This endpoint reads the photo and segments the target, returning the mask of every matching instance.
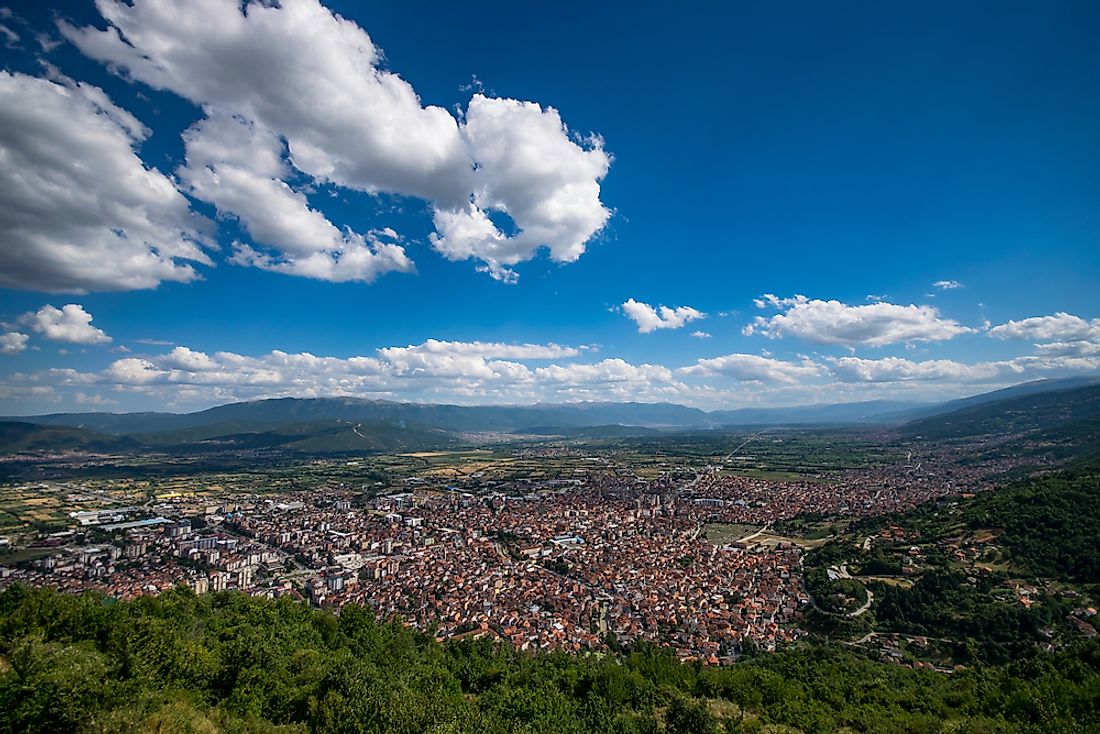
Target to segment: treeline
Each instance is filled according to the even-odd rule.
[[[441,644],[395,622],[377,622],[369,611],[349,606],[338,616],[286,600],[255,599],[232,593],[197,596],[184,588],[122,604],[93,594],[76,597],[16,586],[0,592],[0,729],[7,732],[391,732],[397,734],[537,734],[541,733],[698,734],[751,731],[962,732],[1082,732],[1100,728],[1100,643],[1094,641],[1057,655],[1043,655],[1007,666],[971,669],[952,676],[878,663],[839,647],[805,646],[718,668],[682,663],[653,646],[642,646],[618,656],[579,657],[556,653],[525,654],[481,638]]]

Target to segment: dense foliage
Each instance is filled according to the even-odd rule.
[[[807,571],[805,577],[805,583],[807,590],[821,608],[830,613],[841,614],[853,612],[867,601],[867,591],[864,585],[857,580],[849,579],[840,579],[830,580],[825,569],[818,567]]]
[[[483,639],[440,644],[395,622],[377,623],[369,612],[352,606],[337,616],[286,600],[254,599],[232,593],[197,596],[184,589],[118,604],[95,594],[76,597],[14,586],[0,594],[0,703],[5,713],[0,729],[12,732],[386,732],[413,733],[662,732],[685,734],[772,730],[779,724],[803,731],[932,732],[1084,731],[1100,726],[1100,642],[998,668],[978,668],[950,676],[875,662],[841,648],[813,646],[757,657],[730,667],[712,668],[682,663],[648,646],[618,657],[573,657],[556,653],[524,654]]]
[[[1085,583],[1100,583],[1100,475],[1094,467],[1069,473],[1030,480],[1006,489],[982,494],[964,509],[966,521],[972,528],[991,527],[1003,529],[1000,541],[1010,550],[1012,563],[1033,575]]]
[[[1036,654],[1039,644],[1049,639],[1052,630],[1058,627],[1073,608],[1072,604],[1049,598],[1031,608],[1016,604],[991,602],[989,594],[1002,580],[1000,576],[988,575],[969,581],[963,573],[950,571],[934,571],[925,574],[909,589],[879,583],[873,585],[876,601],[874,615],[878,629],[957,640],[955,657],[968,662],[1002,663]]]

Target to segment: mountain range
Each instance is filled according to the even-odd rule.
[[[193,413],[64,413],[0,419],[0,454],[61,450],[127,452],[142,449],[196,452],[256,449],[275,449],[300,453],[331,453],[437,448],[454,444],[470,433],[525,434],[535,436],[611,437],[651,434],[661,430],[709,429],[746,426],[902,425],[910,434],[944,438],[999,429],[1037,430],[1067,423],[1092,420],[1100,410],[1100,377],[1037,381],[937,404],[878,401],[776,408],[749,408],[709,412],[672,403],[608,403],[538,404],[530,406],[470,406],[407,403],[353,398],[280,398],[228,404]]]

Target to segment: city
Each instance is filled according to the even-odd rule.
[[[778,523],[807,515],[844,521],[896,513],[939,498],[989,489],[989,477],[1011,465],[1004,460],[984,465],[961,465],[950,456],[894,450],[896,464],[834,471],[796,481],[743,477],[728,465],[752,451],[752,435],[736,451],[693,473],[673,466],[646,480],[616,455],[563,457],[552,447],[534,466],[560,464],[555,479],[509,477],[480,454],[440,454],[438,459],[461,467],[477,456],[479,470],[466,473],[437,468],[425,476],[409,475],[387,489],[344,481],[303,491],[237,490],[228,485],[188,491],[188,481],[144,482],[142,488],[99,481],[94,491],[75,481],[16,487],[22,503],[34,508],[36,497],[65,494],[69,527],[56,532],[23,534],[17,542],[36,557],[32,562],[0,567],[2,584],[23,583],[75,592],[95,589],[119,599],[157,593],[183,583],[198,593],[232,590],[267,597],[287,596],[337,611],[346,604],[366,605],[382,618],[393,616],[443,639],[472,635],[504,639],[520,650],[598,651],[646,640],[670,647],[679,657],[717,663],[734,659],[744,644],[770,651],[805,634],[799,624],[810,602],[801,574],[802,550],[816,543],[770,530]],[[733,528],[740,536],[721,543],[707,539],[707,529]]]

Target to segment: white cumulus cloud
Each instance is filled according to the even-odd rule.
[[[1010,320],[989,330],[990,336],[1003,339],[1023,339],[1046,342],[1053,341],[1100,341],[1100,319],[1087,320],[1064,312],[1058,312],[1053,315],[1027,318],[1018,321]]]
[[[1086,357],[1100,354],[1100,340],[1071,340],[1037,344],[1036,349],[1039,354],[1045,356],[1075,356]]]
[[[408,272],[414,268],[402,247],[376,232],[361,234],[348,229],[341,231],[318,210],[310,207],[306,196],[282,181],[292,173],[283,159],[283,142],[277,135],[241,118],[212,114],[185,131],[186,164],[177,171],[190,194],[214,204],[220,213],[238,217],[256,242],[269,246],[269,251],[237,243],[233,261],[274,271],[331,281],[371,281],[380,274],[392,271]]]
[[[90,345],[105,344],[113,341],[102,329],[92,326],[92,316],[79,304],[68,304],[59,309],[51,305],[45,305],[36,312],[26,313],[20,321],[47,339],[54,341]]]
[[[733,354],[696,360],[684,366],[632,362],[616,357],[584,362],[587,349],[554,344],[429,340],[418,344],[380,348],[359,356],[327,356],[278,350],[252,355],[175,346],[161,353],[120,357],[98,372],[56,368],[36,372],[11,374],[0,380],[0,400],[77,400],[75,393],[113,395],[127,405],[136,400],[175,406],[204,406],[238,400],[279,397],[353,396],[434,402],[485,404],[621,400],[678,402],[706,408],[890,398],[949,398],[1036,379],[1088,374],[1100,372],[1100,354],[1078,355],[1039,353],[995,361],[961,362],[949,359],[826,357],[817,361],[805,356],[787,360],[765,355]]]
[[[797,295],[791,298],[778,298],[770,293],[754,300],[759,308],[771,306],[781,309],[781,313],[768,317],[758,317],[742,331],[747,335],[759,333],[774,339],[789,336],[797,337],[815,343],[873,347],[920,341],[944,341],[975,330],[943,317],[937,308],[926,305],[903,305],[881,302],[853,306],[834,300],[824,301]]]
[[[345,395],[385,397],[439,401],[483,402],[596,399],[678,399],[690,393],[667,366],[630,363],[621,359],[607,359],[593,363],[572,362],[583,353],[581,349],[554,344],[519,344],[430,340],[413,346],[379,348],[373,356],[334,357],[274,350],[254,357],[226,351],[209,353],[181,346],[162,354],[119,358],[100,372],[82,372],[70,369],[53,369],[0,383],[12,395],[32,384],[87,391],[90,387],[156,396],[174,404],[194,400],[213,402],[267,397]]]
[[[28,335],[18,332],[13,332],[0,333],[0,354],[9,355],[18,354],[26,349],[26,345],[29,339]]]
[[[530,377],[529,369],[516,361],[545,360],[579,355],[578,349],[551,344],[547,345],[526,344],[516,345],[498,343],[428,340],[422,344],[404,347],[390,347],[377,350],[380,356],[391,370],[404,377],[458,378],[467,379],[526,379]]]
[[[1029,355],[1006,360],[965,363],[944,359],[934,359],[918,361],[895,357],[872,359],[849,357],[832,360],[832,374],[841,381],[851,383],[928,382],[946,382],[960,384],[984,384],[995,385],[1017,383],[1035,379],[1063,377],[1100,370],[1100,356]]]
[[[101,89],[57,76],[56,81],[0,71],[0,285],[13,288],[80,293],[92,290],[125,290],[151,288],[163,281],[190,281],[198,277],[191,263],[211,264],[203,249],[207,222],[191,213],[188,202],[166,175],[144,165],[134,149],[148,134],[146,127],[129,113],[113,104]]]
[[[867,359],[855,357],[846,357],[833,360],[832,372],[842,382],[895,382],[920,381],[987,382],[1013,374],[1019,374],[1022,370],[1014,370],[1009,362],[990,362],[967,364],[945,359],[936,359],[917,361],[896,357],[888,357],[877,359]]]
[[[408,82],[382,67],[382,53],[363,29],[313,0],[284,0],[278,4],[229,0],[195,0],[187,2],[101,0],[96,4],[108,25],[106,29],[60,25],[62,33],[86,54],[147,85],[176,93],[202,106],[208,117],[189,132],[187,165],[181,172],[192,193],[241,218],[252,237],[275,252],[238,247],[235,262],[328,280],[368,280],[385,271],[412,269],[399,245],[337,228],[309,206],[306,196],[285,183],[296,170],[316,181],[365,192],[413,196],[430,202],[434,220],[433,246],[448,259],[476,259],[496,279],[515,280],[511,266],[531,258],[544,246],[558,262],[574,262],[611,215],[599,199],[601,182],[611,162],[600,139],[573,136],[554,109],[536,103],[474,95],[460,118],[439,106],[424,105]],[[247,157],[215,143],[240,134],[227,120],[234,120],[254,139],[248,147],[263,150]],[[510,218],[512,227],[499,228],[489,214]]]
[[[731,354],[714,358],[700,359],[693,365],[680,370],[683,374],[710,376],[725,376],[740,381],[748,381],[794,383],[805,379],[819,377],[825,372],[824,368],[808,359],[797,362],[792,362],[750,354]]]
[[[530,259],[540,247],[547,246],[551,258],[560,262],[574,262],[584,253],[587,241],[604,226],[611,213],[600,201],[600,182],[611,164],[599,138],[580,142],[572,138],[556,110],[531,102],[494,98],[475,93],[469,104],[461,131],[474,165],[472,200],[457,207],[438,203],[435,218],[438,233],[432,239],[435,248],[452,259],[481,259],[489,273],[498,279],[513,280],[516,275],[508,266]],[[517,231],[513,235],[502,231],[489,219],[488,212],[498,212],[511,218]]]
[[[637,301],[632,298],[622,304],[622,311],[637,324],[639,333],[648,333],[660,329],[678,329],[692,321],[705,318],[706,314],[692,307],[682,306],[673,308],[661,305],[656,308],[646,303]]]
[[[1089,357],[1100,354],[1100,319],[1087,320],[1064,312],[1059,312],[1054,315],[1028,318],[1017,321],[1012,320],[989,329],[988,335],[1002,339],[1030,340],[1036,342],[1036,349],[1039,354],[1046,357]]]

